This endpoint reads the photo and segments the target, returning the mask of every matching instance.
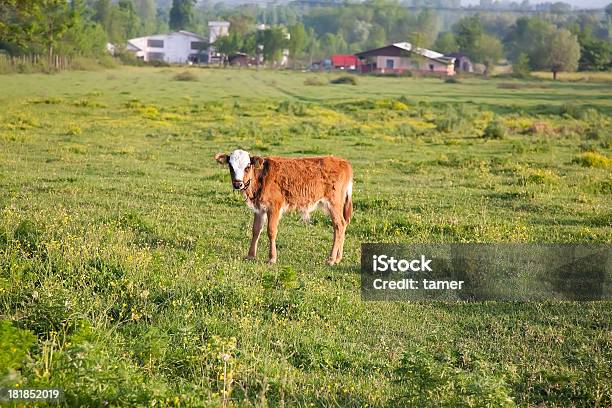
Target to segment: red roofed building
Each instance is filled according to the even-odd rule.
[[[336,54],[331,57],[331,64],[333,69],[356,70],[361,65],[361,61],[354,55],[342,54]]]

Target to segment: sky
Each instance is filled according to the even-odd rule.
[[[570,4],[575,7],[586,8],[602,8],[609,4],[612,0],[561,0],[564,2]],[[476,5],[480,3],[480,0],[462,0],[462,5]],[[530,4],[534,4],[546,2],[555,2],[558,0],[530,0]],[[521,1],[515,0],[519,3]]]

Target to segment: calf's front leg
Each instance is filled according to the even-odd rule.
[[[280,218],[280,208],[270,208],[268,211],[268,220],[267,229],[269,241],[269,258],[268,263],[271,264],[276,263],[277,259],[276,240],[278,225]]]
[[[263,225],[265,217],[265,212],[257,212],[254,214],[254,218],[252,232],[252,237],[249,249],[248,254],[245,258],[250,260],[255,259],[257,250],[257,246],[260,235]]]

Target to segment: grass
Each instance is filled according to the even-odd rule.
[[[596,72],[588,71],[583,72],[562,72],[558,74],[558,79],[562,81],[583,81],[606,82],[612,82],[612,72],[606,71]],[[536,78],[545,79],[552,79],[552,72],[534,72],[530,74]]]
[[[603,83],[551,83],[545,88],[499,89],[497,80],[462,79],[460,84],[446,84],[438,79],[360,77],[357,86],[304,86],[307,78],[333,79],[334,75],[242,70],[190,70],[199,82],[174,81],[178,69],[127,68],[108,71],[0,77],[0,240],[0,386],[63,387],[67,405],[218,406],[229,399],[237,406],[576,406],[611,406],[610,367],[612,356],[609,302],[504,303],[484,302],[458,304],[362,302],[359,290],[359,247],[361,242],[611,242],[610,168],[598,164],[610,161],[610,85]],[[279,228],[279,265],[265,266],[265,236],[256,262],[244,262],[252,216],[240,195],[232,193],[227,170],[214,162],[213,154],[238,147],[265,155],[335,154],[349,159],[355,168],[354,218],[350,226],[342,265],[330,269],[324,261],[331,244],[331,224],[320,212],[305,226],[297,215],[286,215]],[[481,137],[494,126],[505,130],[502,140]],[[570,101],[589,111],[569,107]]]

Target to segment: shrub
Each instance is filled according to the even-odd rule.
[[[25,358],[30,347],[32,347],[36,340],[36,336],[32,332],[14,327],[9,320],[0,320],[0,374],[4,374],[9,370],[13,370],[18,369]]]
[[[307,78],[304,82],[304,85],[309,86],[322,86],[327,84],[327,83],[319,78],[313,77],[309,77],[311,78]]]
[[[524,175],[524,184],[549,185],[554,184],[558,182],[558,177],[553,171],[545,169],[529,169]]]
[[[296,116],[306,116],[306,107],[303,103],[287,101],[282,101],[276,109],[277,112],[282,113],[288,114],[292,114]]]
[[[577,119],[581,119],[585,117],[586,111],[584,107],[580,105],[571,102],[561,105],[560,110],[560,115],[567,115],[573,118]]]
[[[576,164],[579,164],[585,167],[592,167],[607,168],[612,166],[612,159],[609,158],[599,153],[595,152],[585,152],[575,157],[572,162]]]
[[[72,123],[73,124],[70,124],[66,133],[67,135],[72,136],[78,136],[82,134],[82,130],[81,127],[76,124]]]
[[[448,132],[467,134],[473,130],[472,121],[472,117],[473,115],[462,106],[449,105],[446,110],[437,114],[434,122],[437,130],[441,132],[450,133]]]
[[[179,81],[198,81],[198,80],[197,76],[193,73],[188,71],[184,71],[174,76],[174,80]]]
[[[142,66],[146,64],[140,59],[138,59],[134,53],[129,51],[124,51],[116,50],[115,53],[115,58],[117,58],[122,64],[126,65],[137,66]]]
[[[530,76],[530,72],[529,59],[528,55],[524,53],[520,53],[515,61],[512,66],[513,72],[513,76],[519,78],[526,78]]]
[[[42,231],[37,224],[30,220],[26,219],[19,224],[14,232],[14,239],[20,243],[21,247],[29,252],[33,252],[37,250],[41,244],[43,232]]]
[[[461,83],[459,79],[454,77],[449,77],[444,80],[444,83],[455,84]]]
[[[490,122],[485,129],[483,135],[484,138],[493,139],[501,139],[505,137],[507,132],[506,126],[498,119],[497,119]]]
[[[81,57],[75,57],[71,62],[71,68],[75,70],[88,71],[93,71],[100,70],[102,67],[97,60],[93,58]]]
[[[357,81],[356,77],[347,75],[330,80],[330,83],[335,84],[342,84],[357,85]]]

